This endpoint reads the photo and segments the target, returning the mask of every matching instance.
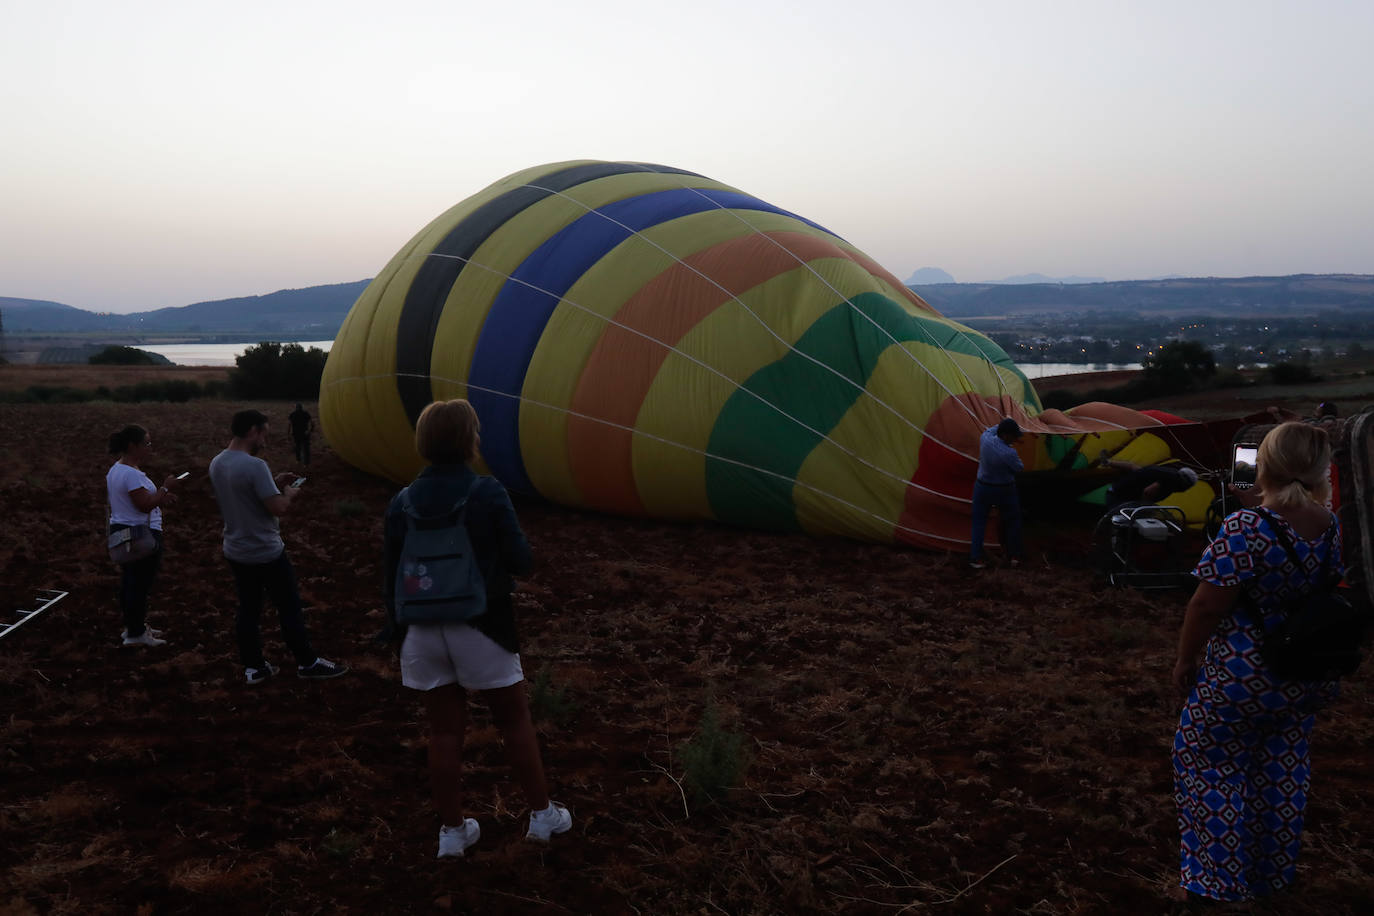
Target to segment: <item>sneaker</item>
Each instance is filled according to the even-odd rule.
[[[968,564],[969,568],[976,570],[980,570],[986,568],[986,563],[981,560],[970,560]]]
[[[146,629],[144,633],[136,637],[129,637],[126,630],[122,638],[122,646],[143,646],[154,647],[166,645],[166,640],[159,638],[154,630]]]
[[[305,679],[316,679],[320,680],[333,678],[348,672],[347,666],[338,664],[321,657],[308,666],[298,666],[298,677]]]
[[[145,633],[151,634],[154,638],[161,638],[163,635],[163,631],[157,629],[147,625],[145,628]],[[128,639],[128,632],[127,628],[121,631],[121,639]]]
[[[477,842],[480,837],[480,828],[478,822],[472,818],[466,818],[461,826],[442,826],[439,835],[439,845],[437,858],[454,857],[463,857],[465,850]]]
[[[572,822],[571,814],[566,807],[551,800],[548,807],[542,811],[532,812],[529,818],[529,824],[525,839],[533,842],[548,843],[552,835],[565,833],[571,828]]]
[[[278,668],[269,663],[263,668],[257,668],[251,667],[245,668],[245,680],[248,685],[253,685],[261,683],[278,673]]]

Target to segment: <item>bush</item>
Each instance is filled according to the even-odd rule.
[[[306,349],[295,343],[262,342],[250,348],[236,358],[236,368],[230,371],[229,388],[234,397],[245,399],[277,399],[303,401],[318,399],[320,384],[327,356],[326,352],[314,347]]]
[[[21,391],[0,392],[0,401],[11,403],[80,403],[93,400],[97,397],[94,392],[62,386],[33,385]]]
[[[1271,366],[1266,369],[1266,375],[1273,384],[1284,385],[1307,383],[1320,380],[1310,366],[1291,362],[1282,362]]]
[[[740,784],[749,762],[745,744],[745,735],[722,728],[714,699],[708,699],[699,727],[691,739],[682,746],[681,753],[684,769],[683,783],[698,804],[705,804],[725,797],[730,789]]]
[[[530,709],[534,719],[549,721],[558,724],[565,722],[577,711],[576,703],[567,696],[567,689],[562,686],[555,686],[552,682],[549,670],[547,666],[540,669],[532,682],[532,690],[530,700]]]
[[[89,357],[88,363],[94,365],[152,365],[165,364],[169,362],[164,358],[158,358],[143,350],[125,346],[112,345]]]
[[[335,509],[338,515],[348,518],[361,516],[366,512],[366,506],[362,502],[356,499],[348,498],[335,501]]]

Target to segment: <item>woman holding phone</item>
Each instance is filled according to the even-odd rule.
[[[109,510],[109,533],[144,523],[151,528],[157,547],[149,556],[121,565],[120,605],[125,627],[121,635],[123,646],[160,646],[166,643],[157,631],[147,627],[146,617],[148,598],[160,567],[162,555],[162,506],[175,502],[177,497],[170,489],[179,478],[168,475],[160,487],[156,486],[141,467],[152,454],[152,441],[147,429],[137,425],[129,425],[110,436],[108,453],[119,456],[107,473],[106,481]]]

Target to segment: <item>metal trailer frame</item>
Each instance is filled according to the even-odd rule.
[[[20,616],[16,621],[6,624],[0,624],[0,639],[4,638],[23,625],[41,614],[66,597],[70,592],[54,589],[42,589],[37,592],[36,598],[40,602],[38,606],[31,610],[16,609],[14,613]]]
[[[1184,587],[1191,583],[1191,565],[1183,569],[1183,552],[1185,545],[1188,519],[1180,507],[1168,505],[1142,505],[1117,510],[1102,517],[1095,528],[1093,549],[1101,572],[1110,586],[1140,589],[1167,589]],[[1138,555],[1141,545],[1158,543],[1165,554],[1166,565],[1177,569],[1142,569],[1138,564]],[[1141,522],[1163,531],[1164,538],[1154,541],[1143,534]]]

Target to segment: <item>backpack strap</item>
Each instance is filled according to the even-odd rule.
[[[409,487],[404,488],[400,494],[400,507],[405,515],[408,527],[412,528],[421,527],[427,528],[452,526],[461,522],[471,496],[482,480],[482,476],[477,476],[469,487],[447,512],[437,515],[429,516],[421,515],[416,509],[409,493]]]
[[[1268,521],[1276,537],[1294,565],[1301,569],[1303,564],[1297,554],[1295,545],[1284,525],[1268,510],[1262,507],[1255,507],[1253,511]],[[1326,547],[1322,565],[1321,580],[1326,583],[1335,579],[1331,572],[1332,558],[1334,551],[1334,541],[1338,528],[1338,523],[1333,514],[1330,523],[1323,535],[1322,541]]]

